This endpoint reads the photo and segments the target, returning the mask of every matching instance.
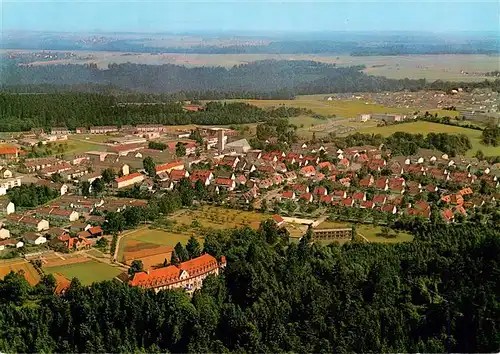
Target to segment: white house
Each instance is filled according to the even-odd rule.
[[[3,228],[1,229],[0,230],[0,239],[6,239],[10,238],[10,231],[7,229]]]
[[[7,169],[6,169],[1,172],[2,174],[2,178],[6,179],[8,178],[12,178],[13,176],[12,171],[11,171]]]
[[[7,214],[7,215],[11,214],[15,212],[15,205],[7,199],[1,199],[0,202],[0,213]]]
[[[39,245],[43,244],[47,242],[47,239],[43,236],[39,234],[33,233],[28,233],[23,236],[24,240],[28,243],[34,245]]]

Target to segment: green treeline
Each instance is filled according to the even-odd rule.
[[[66,93],[31,95],[6,94],[0,94],[0,131],[24,131],[36,127],[51,128],[49,127],[64,126],[70,128],[104,125],[148,124],[152,123],[173,125],[194,124],[230,124],[253,123],[263,121],[270,117],[280,116],[289,117],[300,115],[302,110],[295,108],[285,108],[281,107],[275,110],[264,110],[255,106],[243,103],[230,103],[208,102],[204,111],[192,112],[185,111],[180,103],[172,102],[161,104],[122,104],[119,97],[108,95],[85,93]]]
[[[428,88],[437,89],[487,87],[500,91],[500,79],[475,83],[452,83],[440,81],[429,83],[424,80],[403,79],[399,80],[367,75],[362,72],[363,66],[340,67],[330,64],[308,61],[263,60],[246,64],[238,65],[228,69],[220,67],[200,67],[188,68],[171,64],[159,65],[148,65],[127,63],[121,64],[110,64],[106,70],[98,69],[95,64],[85,65],[46,65],[34,66],[18,65],[9,62],[0,66],[0,84],[3,89],[19,92],[54,92],[60,84],[66,89],[75,90],[113,93],[120,92],[166,93],[198,93],[197,99],[246,98],[292,98],[296,95],[350,92],[371,92],[408,90],[415,91]]]
[[[39,186],[35,184],[22,184],[21,186],[12,188],[7,191],[7,195],[10,201],[13,202],[16,208],[21,207],[36,207],[45,203],[60,196],[60,191],[55,188],[51,188],[47,186]]]
[[[499,293],[500,251],[500,231],[485,225],[467,224],[454,226],[416,223],[408,225],[415,234],[414,242],[398,244],[366,244],[356,240],[342,246],[335,244],[324,246],[310,242],[309,233],[297,244],[288,242],[287,234],[275,228],[273,222],[264,222],[258,232],[248,228],[215,232],[205,236],[204,250],[217,257],[227,255],[227,267],[222,276],[207,278],[201,291],[196,292],[192,298],[180,291],[163,291],[156,294],[116,282],[101,282],[85,288],[75,279],[64,296],[51,295],[56,284],[51,276],[46,276],[38,286],[31,288],[22,276],[12,273],[0,282],[0,350],[6,352],[270,352],[496,352],[500,346],[500,297]]]

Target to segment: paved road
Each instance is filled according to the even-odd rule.
[[[277,197],[280,193],[283,190],[284,186],[281,186],[280,188],[269,191],[262,196],[258,198],[254,201],[253,205],[255,209],[260,209],[262,201],[265,198],[268,202],[273,199]]]

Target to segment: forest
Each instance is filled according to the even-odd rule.
[[[379,76],[371,76],[362,72],[363,66],[343,67],[311,61],[263,60],[245,64],[237,65],[228,69],[221,67],[199,67],[189,68],[172,64],[158,65],[148,65],[127,63],[121,64],[109,64],[107,69],[101,70],[95,64],[83,65],[50,65],[28,66],[8,62],[0,66],[0,89],[6,92],[33,93],[48,93],[74,91],[115,94],[120,93],[144,93],[169,94],[179,98],[183,97],[201,99],[245,98],[274,99],[292,99],[297,95],[354,92],[370,92],[432,89],[449,91],[460,86],[466,90],[477,88],[489,88],[500,92],[500,79],[463,83],[441,81],[429,82],[423,79],[390,79]]]
[[[294,108],[281,108],[266,110],[244,103],[230,103],[210,102],[206,104],[204,111],[192,112],[185,111],[179,102],[170,102],[163,104],[148,105],[134,104],[121,104],[118,96],[84,93],[59,93],[54,94],[32,95],[0,94],[0,131],[25,131],[35,127],[42,127],[50,131],[51,127],[63,126],[70,128],[104,125],[149,124],[153,123],[170,125],[199,124],[207,125],[216,124],[231,124],[254,123],[266,120],[271,117],[292,117],[302,114],[302,110]]]
[[[33,184],[22,184],[21,186],[12,188],[7,191],[7,195],[10,201],[15,204],[16,208],[23,207],[29,208],[33,208],[46,203],[60,195],[60,191],[54,188],[51,188],[47,186],[43,186],[32,183]]]
[[[22,275],[11,273],[0,282],[0,350],[4,352],[177,352],[316,352],[320,353],[379,352],[497,352],[500,347],[500,303],[499,294],[500,264],[500,232],[489,225],[477,224],[448,225],[415,221],[399,227],[411,229],[416,237],[412,243],[390,244],[364,243],[357,239],[341,246],[336,243],[324,246],[311,241],[309,231],[298,244],[288,242],[287,232],[277,228],[272,221],[262,222],[259,231],[248,228],[211,232],[205,236],[203,251],[218,257],[226,255],[228,265],[220,277],[210,276],[192,298],[180,290],[155,293],[112,281],[83,286],[75,278],[64,295],[54,296],[55,282],[53,276],[45,276],[37,286],[31,288]]]

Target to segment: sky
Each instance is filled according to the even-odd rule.
[[[418,31],[439,32],[468,31],[498,31],[500,37],[500,1],[496,0],[470,1],[450,0],[432,1],[428,0],[410,1],[357,0],[345,1],[292,1],[241,0],[225,1],[212,0],[202,1],[178,1],[160,0],[154,1],[80,0],[72,1],[42,0],[34,1],[12,0],[0,0],[1,24],[2,31],[13,30],[77,32],[91,31],[114,32],[181,32],[198,31],[307,32],[330,31]]]

